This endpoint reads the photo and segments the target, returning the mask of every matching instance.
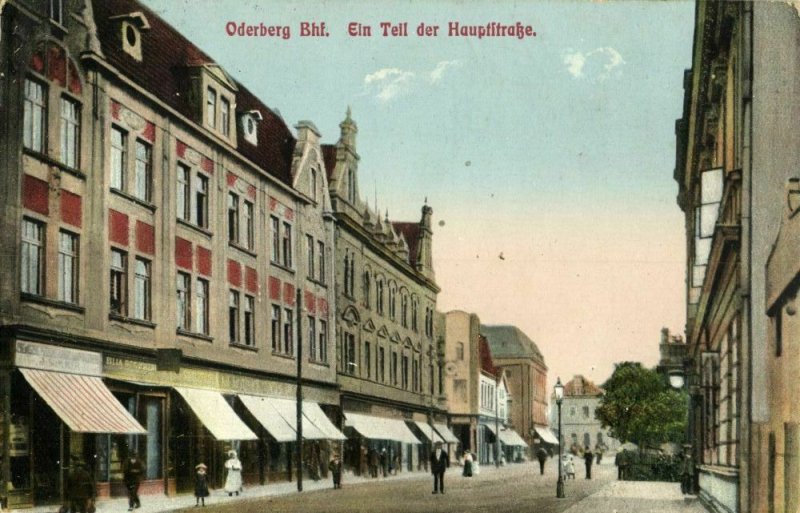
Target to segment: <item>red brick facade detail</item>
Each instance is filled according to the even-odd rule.
[[[62,87],[66,87],[66,56],[64,50],[57,45],[51,44],[48,48],[48,60],[49,67],[48,78],[52,81],[57,82]]]
[[[127,215],[109,208],[109,239],[110,241],[126,247],[129,245],[129,219]]]
[[[80,95],[82,91],[82,85],[80,80],[80,76],[77,71],[77,69],[73,61],[69,60],[69,91],[76,95]]]
[[[318,310],[318,314],[321,316],[327,316],[329,313],[329,308],[327,300],[323,298],[318,298],[317,303]]]
[[[315,314],[316,306],[316,299],[313,293],[309,291],[304,291],[305,304],[305,308],[306,308],[309,314]]]
[[[268,281],[269,285],[269,296],[271,300],[276,301],[280,301],[281,297],[281,283],[279,279],[274,277],[270,277]]]
[[[49,186],[47,182],[40,180],[29,175],[25,174],[23,178],[23,196],[22,198],[24,207],[35,212],[45,215],[49,215]]]
[[[202,169],[209,174],[213,174],[214,170],[214,162],[210,159],[206,157],[202,157]]]
[[[193,250],[192,243],[188,240],[176,236],[175,241],[175,262],[178,267],[191,271],[193,267]]]
[[[60,210],[62,222],[78,227],[82,227],[82,198],[78,195],[62,189],[60,199]]]
[[[212,254],[210,250],[201,246],[197,246],[197,255],[196,270],[201,274],[208,276],[212,276]]]
[[[295,286],[291,283],[285,282],[283,285],[283,302],[288,305],[293,306],[296,304],[295,298]]]
[[[248,185],[248,189],[247,194],[252,200],[255,200],[256,196],[256,187],[252,185]]]
[[[155,235],[154,226],[138,220],[136,222],[136,249],[140,252],[151,255],[155,255]]]
[[[119,120],[120,118],[121,104],[115,101],[111,101],[111,115],[114,120]]]
[[[277,208],[278,204],[277,200],[273,197],[269,197],[269,208],[271,212],[275,212]]]
[[[184,158],[187,147],[187,145],[181,141],[177,140],[176,143],[176,152],[179,158]]]
[[[234,174],[230,172],[228,172],[226,176],[227,182],[228,187],[233,187],[235,186],[238,179],[238,177]]]
[[[254,294],[258,292],[258,276],[257,271],[253,268],[245,266],[245,285],[248,292],[254,293]]]
[[[241,287],[242,279],[242,273],[241,264],[233,260],[228,259],[227,266],[227,277],[229,284],[235,287]]]
[[[294,217],[294,212],[291,208],[287,207],[285,207],[285,211],[284,216],[288,221],[292,221]]]
[[[153,122],[147,121],[145,125],[144,129],[142,133],[142,137],[151,142],[155,142],[155,126]]]

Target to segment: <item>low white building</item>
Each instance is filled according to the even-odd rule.
[[[618,440],[611,437],[607,428],[603,428],[600,421],[595,417],[595,410],[599,405],[603,390],[581,375],[575,375],[572,380],[564,385],[564,396],[561,407],[562,417],[562,432],[561,439],[565,451],[580,452],[588,445],[594,452],[599,447],[604,447],[603,452],[615,452],[620,444]],[[550,423],[554,432],[558,433],[558,407],[552,407]],[[556,403],[553,397],[552,405]]]

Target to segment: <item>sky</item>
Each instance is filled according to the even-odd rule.
[[[691,64],[694,4],[687,1],[639,2],[630,1],[562,2],[373,1],[143,0],[273,109],[277,109],[291,128],[300,120],[310,120],[320,129],[324,143],[335,143],[348,105],[358,126],[360,195],[394,220],[417,221],[425,200],[434,210],[434,259],[440,312],[458,309],[477,313],[484,324],[516,324],[536,342],[547,363],[549,386],[581,373],[601,385],[611,374],[615,362],[631,360],[656,365],[661,327],[681,335],[685,321],[685,246],[682,214],[676,203],[674,121],[682,114],[684,70]],[[483,26],[491,22],[531,25],[535,38],[448,36],[449,22]],[[241,24],[289,27],[289,38],[228,35],[227,29]],[[381,22],[408,23],[408,37],[383,37]],[[326,23],[321,37],[301,37],[301,22]],[[352,23],[372,27],[372,37],[348,35]],[[419,24],[440,27],[436,36],[416,36]]]

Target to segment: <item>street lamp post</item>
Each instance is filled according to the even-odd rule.
[[[557,498],[565,498],[564,483],[562,469],[562,434],[561,411],[562,400],[563,400],[564,389],[559,377],[555,386],[554,389],[558,411],[558,441],[559,447],[558,470],[557,493]]]
[[[494,397],[495,407],[495,463],[496,467],[500,467],[500,458],[499,415],[499,400],[500,374],[499,370],[495,374],[496,384]]]

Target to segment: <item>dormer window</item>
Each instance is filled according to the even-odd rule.
[[[220,130],[224,136],[228,137],[230,133],[230,102],[224,98],[221,98],[220,105]]]
[[[216,92],[212,87],[207,88],[206,103],[206,113],[208,126],[211,128],[216,128],[216,111],[217,97]]]
[[[146,18],[142,12],[135,12],[110,18],[113,20],[119,20],[120,39],[123,51],[136,60],[141,62],[143,59],[141,42],[142,38],[141,32],[149,30],[150,26]],[[63,2],[63,0],[51,0],[51,2]]]
[[[251,110],[241,114],[239,120],[239,126],[245,140],[251,144],[256,146],[258,143],[257,132],[257,126],[258,122],[262,121],[263,117],[259,111],[255,110]]]

